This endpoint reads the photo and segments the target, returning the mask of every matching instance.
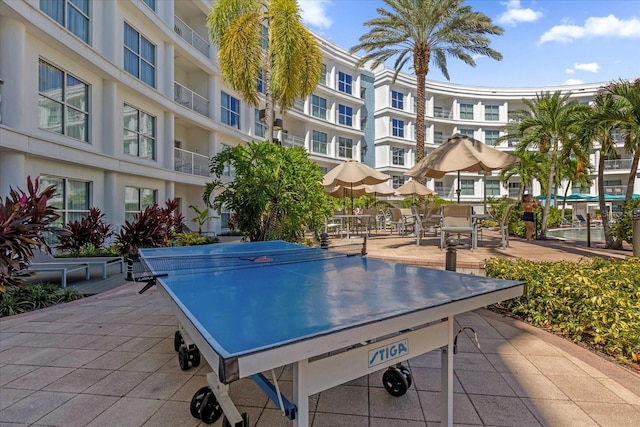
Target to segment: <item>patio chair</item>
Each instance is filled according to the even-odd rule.
[[[391,232],[393,235],[393,227],[397,230],[399,234],[404,235],[406,231],[405,228],[405,220],[399,208],[388,208],[389,215],[387,217],[386,222],[385,220],[386,225],[391,226]]]
[[[325,214],[324,219],[324,232],[330,234],[328,233],[333,233],[334,235],[338,235],[341,233],[342,227],[342,221],[338,219],[334,218],[328,218]]]
[[[47,266],[54,266],[57,264],[62,264],[76,266],[80,266],[85,265],[89,267],[96,265],[101,267],[102,279],[107,279],[107,267],[113,265],[120,265],[120,273],[124,273],[124,262],[123,257],[69,257],[55,258],[49,254],[42,251],[36,251],[31,261],[30,267],[43,268]],[[90,272],[87,270],[87,280],[90,280]]]
[[[441,249],[445,247],[445,240],[449,234],[468,234],[471,239],[471,248],[474,249],[477,247],[477,238],[476,229],[473,216],[472,206],[467,204],[454,204],[450,205],[444,205],[442,208],[442,217],[440,238],[440,247]]]
[[[435,207],[430,208],[425,208],[423,217],[422,218],[422,223],[426,230],[432,228],[434,232],[434,236],[437,236],[438,230],[441,224],[441,219],[442,217],[441,212],[441,208]]]

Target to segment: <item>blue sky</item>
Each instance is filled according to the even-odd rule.
[[[504,35],[493,37],[491,47],[504,55],[502,62],[483,57],[476,58],[476,68],[469,66],[454,58],[447,58],[450,83],[478,86],[501,87],[532,87],[604,82],[621,78],[640,78],[640,0],[467,0],[466,4],[490,17],[494,23],[503,27]],[[362,23],[377,16],[376,7],[388,8],[383,1],[371,0],[298,0],[305,24],[312,30],[329,40],[348,49],[358,43],[358,38],[369,30]],[[437,69],[431,66],[427,79],[439,81],[448,81]]]

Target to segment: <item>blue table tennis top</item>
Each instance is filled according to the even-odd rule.
[[[157,280],[218,354],[224,358],[240,356],[298,341],[378,321],[512,287],[521,286],[522,282],[502,280],[389,262],[365,257],[351,256],[296,263],[274,264],[265,263],[255,267],[206,272],[191,272],[184,270],[154,272],[168,275]],[[140,249],[141,258],[212,254],[258,254],[262,251],[285,249],[302,246],[280,241],[221,244],[174,248]]]

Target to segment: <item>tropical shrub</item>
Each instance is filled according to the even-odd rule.
[[[98,208],[93,207],[89,209],[89,213],[79,221],[68,222],[64,228],[68,234],[60,238],[57,247],[58,250],[68,253],[73,256],[79,256],[81,251],[85,250],[91,245],[93,251],[97,251],[103,248],[106,239],[114,234],[113,226],[104,222],[105,214],[101,212]]]
[[[74,289],[61,289],[59,286],[41,283],[30,286],[20,287],[11,287],[7,289],[6,293],[0,295],[0,317],[11,316],[17,314],[42,308],[61,303],[73,301],[82,298],[83,295],[78,291]]]
[[[586,259],[579,263],[563,262],[537,262],[525,260],[510,260],[502,258],[492,258],[485,262],[486,276],[526,282],[526,295],[500,303],[499,307],[507,309],[533,325],[549,328],[562,334],[577,342],[587,343],[612,356],[631,360],[633,349],[640,345],[640,258],[630,257],[623,260],[605,260],[598,258]]]
[[[183,233],[176,233],[173,238],[170,242],[170,246],[185,246],[202,245],[215,243],[219,243],[219,238],[212,236],[206,236],[196,233]]]
[[[0,197],[0,292],[5,292],[7,286],[20,285],[24,283],[19,277],[13,277],[14,274],[27,267],[36,250],[44,249],[50,251],[48,244],[44,236],[48,231],[59,237],[63,237],[65,233],[62,229],[52,226],[59,217],[54,211],[54,207],[49,205],[49,201],[54,195],[56,191],[55,186],[50,186],[40,191],[38,180],[32,181],[31,177],[27,177],[27,192],[11,189],[8,197],[3,201]]]
[[[491,197],[487,199],[488,210],[491,215],[497,218],[502,218],[507,206],[510,204],[516,203],[510,214],[508,225],[510,235],[525,237],[525,226],[522,217],[523,211],[520,203],[513,199],[504,197],[496,199]],[[552,205],[550,208],[548,220],[548,227],[551,228],[558,226],[562,223],[561,210]],[[535,212],[539,222],[541,222],[543,207],[539,206]]]
[[[630,244],[632,243],[632,210],[640,207],[640,198],[629,202],[624,202],[623,207],[622,214],[616,218],[615,222],[610,224],[610,232],[614,239],[621,241],[625,241]]]
[[[160,208],[155,202],[153,205],[146,207],[144,211],[135,215],[132,221],[126,221],[116,236],[115,245],[118,249],[119,253],[123,255],[137,255],[138,248],[157,247],[162,247],[167,246],[170,239],[177,233],[181,232],[184,226],[183,221],[183,216],[176,212],[177,204],[175,200],[170,200],[166,202],[166,208]]]

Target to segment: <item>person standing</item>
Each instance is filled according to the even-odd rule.
[[[534,211],[538,208],[538,204],[536,200],[529,194],[525,193],[523,196],[522,203],[523,214],[522,218],[525,224],[525,236],[527,241],[533,240],[532,239],[535,222],[535,218]]]

